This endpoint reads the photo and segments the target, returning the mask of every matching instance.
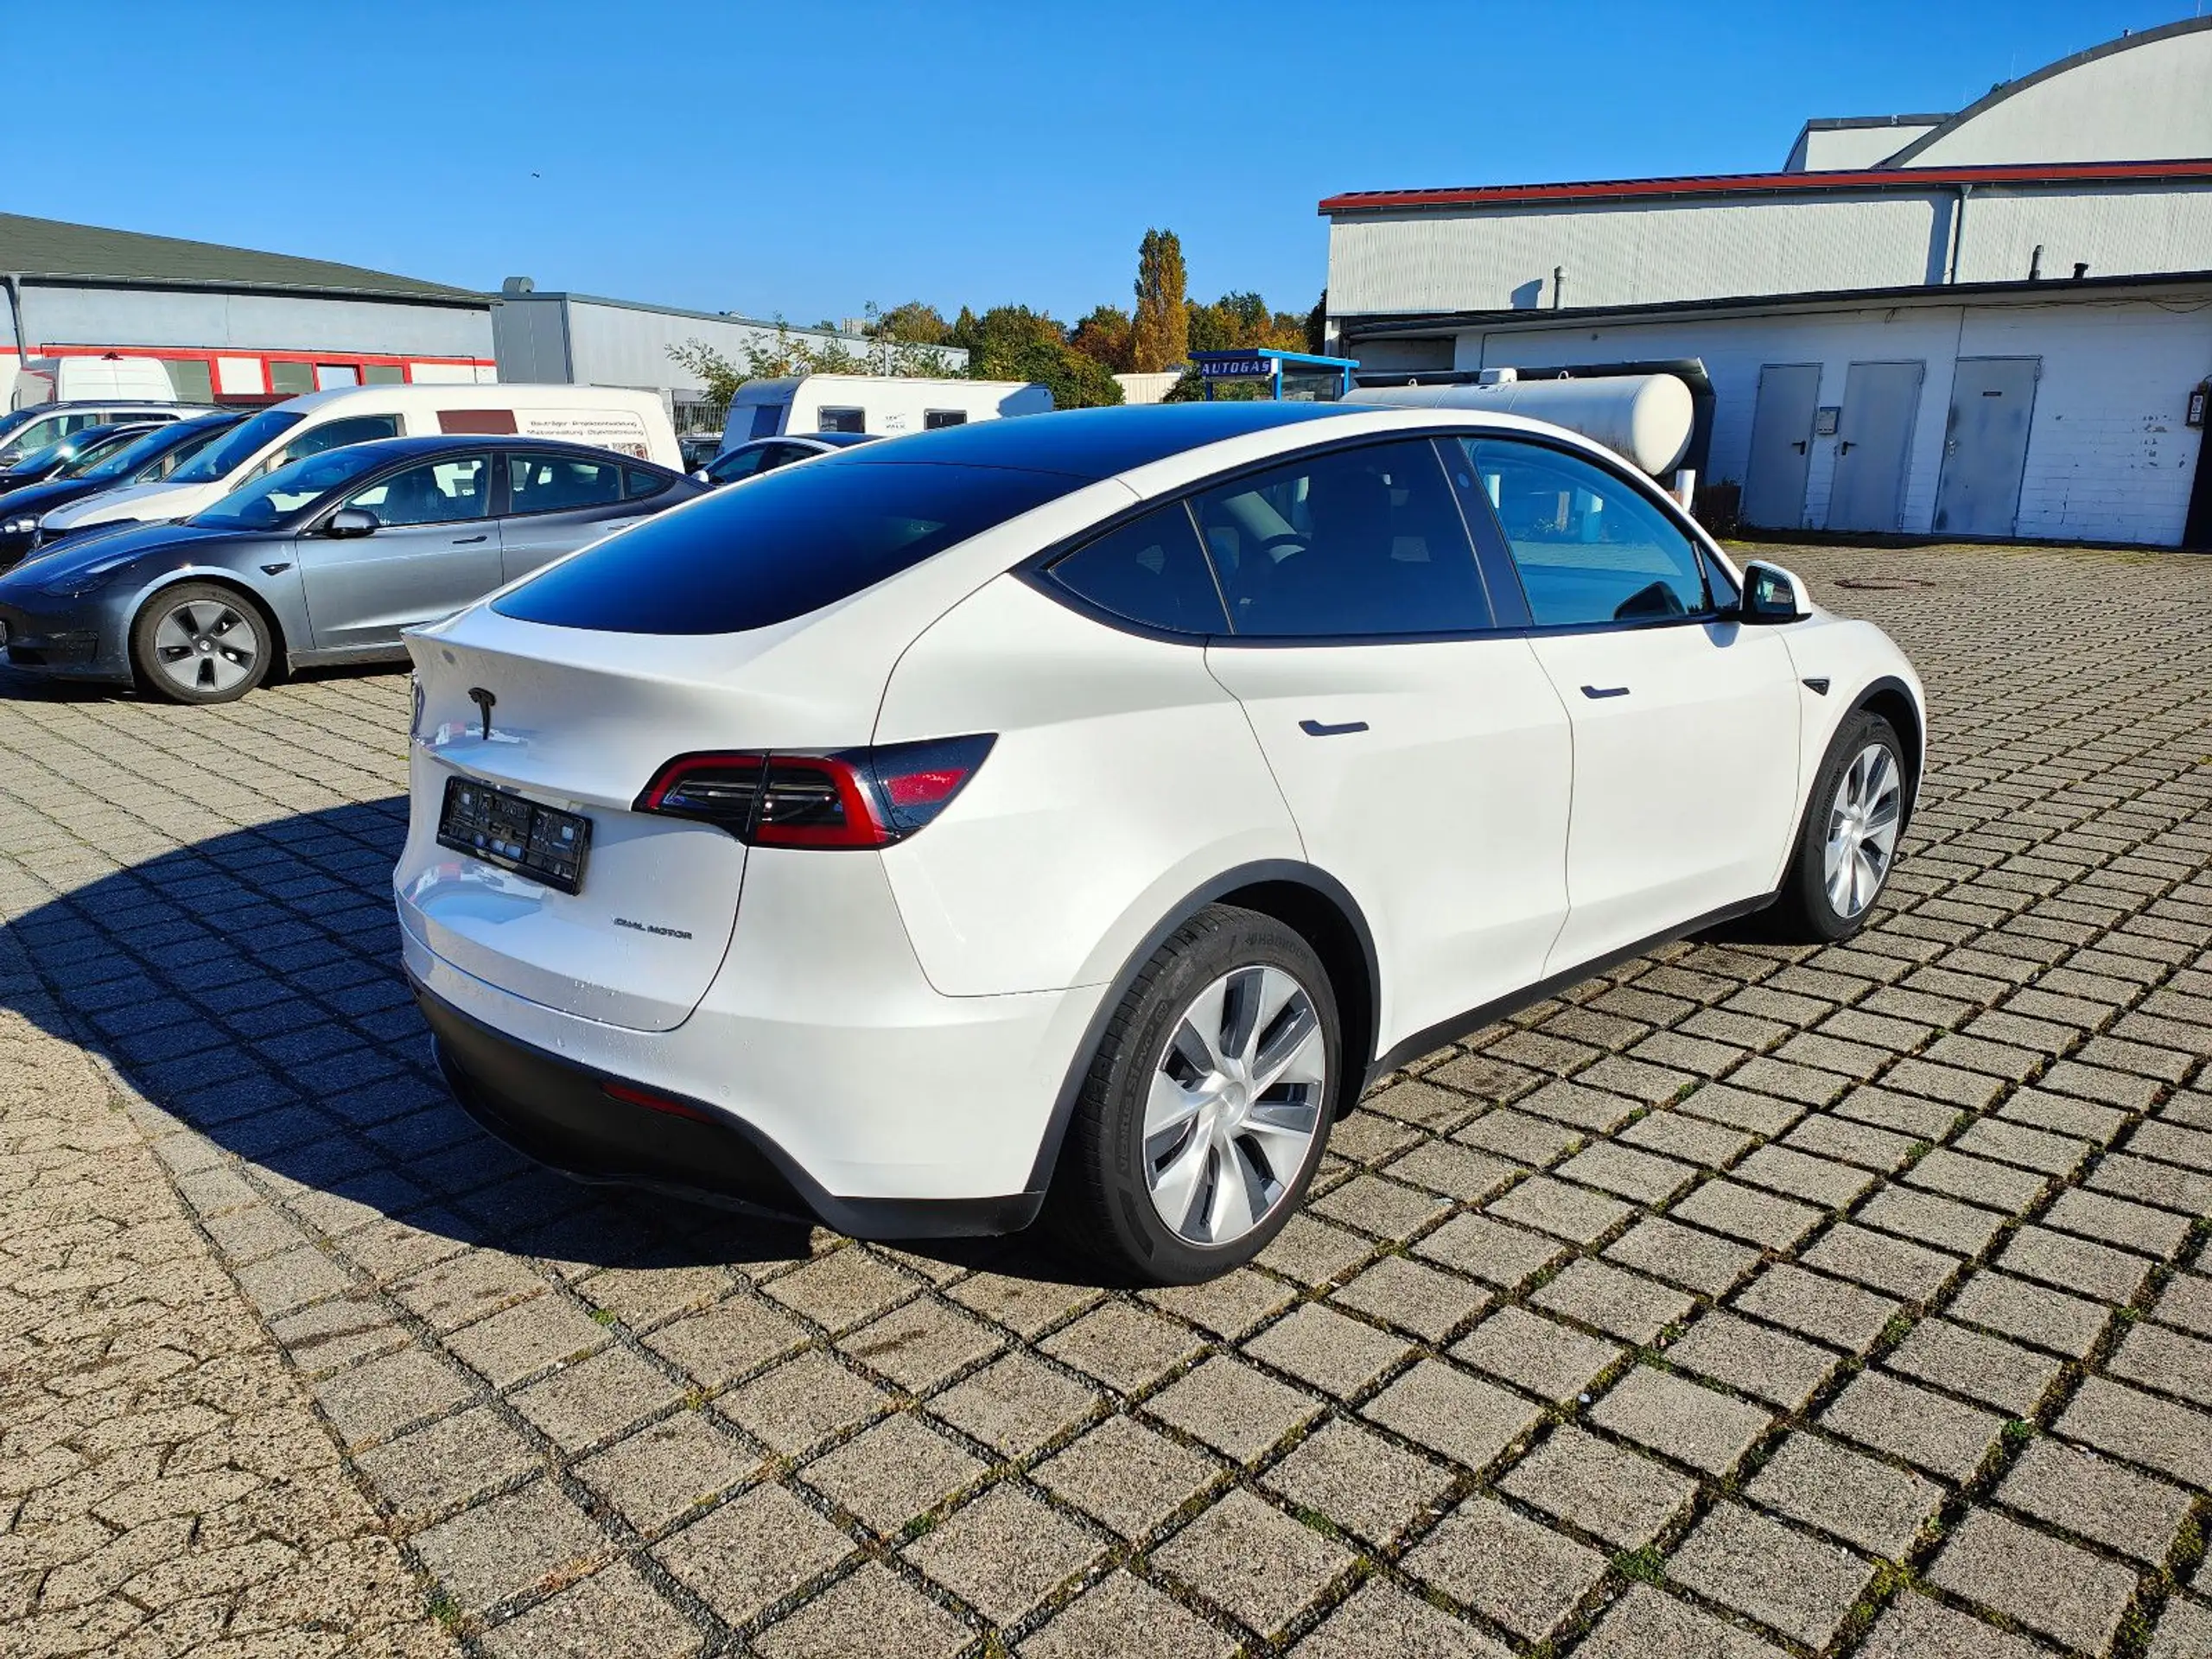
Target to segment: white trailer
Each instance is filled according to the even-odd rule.
[[[948,378],[818,374],[748,382],[740,387],[731,403],[721,446],[724,451],[753,438],[823,431],[893,435],[989,419],[1050,411],[1054,406],[1050,389],[1039,384]]]

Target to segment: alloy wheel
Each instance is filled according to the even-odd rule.
[[[1145,1109],[1143,1152],[1146,1182],[1159,1217],[1180,1238],[1198,1245],[1224,1245],[1253,1230],[1283,1201],[1307,1158],[1328,1096],[1326,1048],[1311,993],[1292,974],[1272,965],[1236,968],[1201,990],[1177,1020],[1151,1076]]]
[[[1901,776],[1889,747],[1878,742],[1864,747],[1840,777],[1829,813],[1824,854],[1823,878],[1828,900],[1839,916],[1850,920],[1864,912],[1878,892],[1890,869],[1900,828]]]
[[[202,695],[232,691],[251,676],[263,649],[257,626],[241,608],[219,601],[196,600],[177,605],[162,618],[154,632],[154,658],[161,674],[181,690]]]

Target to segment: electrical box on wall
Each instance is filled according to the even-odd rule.
[[[1830,405],[1817,407],[1815,416],[1815,435],[1825,437],[1835,435],[1839,429],[1840,407]]]
[[[2201,383],[2190,392],[2186,404],[2185,423],[2189,428],[2202,429],[2207,424],[2208,404],[2212,402],[2212,379]]]

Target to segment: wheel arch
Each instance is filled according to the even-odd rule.
[[[1367,1084],[1380,1022],[1380,969],[1371,931],[1358,903],[1340,882],[1315,867],[1292,860],[1270,860],[1242,865],[1220,874],[1182,897],[1138,942],[1109,983],[1086,1028],[1056,1096],[1030,1174],[1027,1190],[1040,1192],[1050,1185],[1076,1102],[1112,1018],[1145,966],[1169,936],[1209,905],[1227,904],[1269,916],[1300,934],[1321,958],[1338,1003],[1344,1055],[1359,1058],[1341,1066],[1334,1113],[1339,1118],[1351,1109]]]
[[[219,588],[235,594],[249,604],[270,631],[272,646],[270,665],[262,683],[274,683],[289,671],[291,650],[283,620],[269,596],[257,590],[232,571],[219,567],[187,567],[167,572],[140,594],[133,606],[124,632],[128,656],[135,677],[138,671],[135,645],[137,628],[148,608],[169,590],[184,584]]]
[[[1925,734],[1919,703],[1904,681],[1893,676],[1885,676],[1865,688],[1853,706],[1853,712],[1865,711],[1885,718],[1897,733],[1904,749],[1909,784],[1899,831],[1910,826],[1923,775]]]

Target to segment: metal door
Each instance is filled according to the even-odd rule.
[[[1925,368],[1924,361],[1853,363],[1849,365],[1838,434],[1836,466],[1826,522],[1828,530],[1896,532],[1900,527],[1910,444]]]
[[[1760,372],[1746,480],[1739,515],[1747,525],[1794,530],[1802,527],[1810,448],[1816,415],[1821,367],[1819,364],[1768,364]]]
[[[2040,372],[2040,358],[1961,358],[1956,360],[1934,527],[1937,531],[1971,536],[2006,537],[2013,533],[2027,451],[2036,386]]]

